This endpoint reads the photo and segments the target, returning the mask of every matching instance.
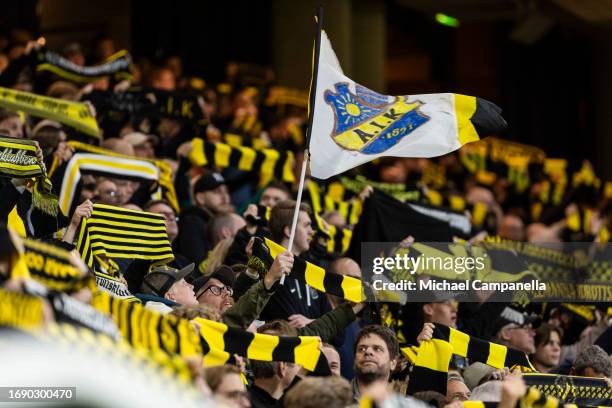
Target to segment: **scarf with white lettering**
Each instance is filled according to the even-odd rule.
[[[0,137],[0,176],[14,178],[35,178],[35,182],[32,197],[32,202],[35,207],[51,215],[57,215],[58,203],[57,198],[51,192],[52,185],[48,177],[44,163],[36,158],[37,146],[35,141],[23,139],[19,139],[7,137]]]

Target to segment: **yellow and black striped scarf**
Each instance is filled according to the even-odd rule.
[[[314,212],[320,215],[330,211],[338,211],[346,221],[348,225],[355,225],[359,220],[363,207],[360,200],[356,198],[349,200],[343,198],[343,190],[340,183],[333,183],[329,185],[324,194],[321,190],[321,187],[315,182],[310,180],[307,185],[308,195]]]
[[[469,359],[469,363],[480,362],[498,369],[517,366],[526,367],[530,370],[534,370],[526,355],[521,352],[502,345],[482,340],[471,336],[458,330],[436,323],[433,333],[432,340],[422,342],[415,355],[414,349],[408,348],[401,349],[404,355],[414,363],[409,386],[409,393],[413,394],[416,392],[430,390],[438,391],[445,395],[449,362],[453,354]]]
[[[83,173],[93,174],[116,178],[130,178],[145,182],[155,183],[159,181],[160,177],[159,169],[153,163],[143,160],[132,158],[117,157],[90,153],[75,153],[67,164],[62,179],[61,189],[59,195],[59,207],[64,214],[69,216],[78,204],[79,198],[77,194],[81,181]]]
[[[0,326],[4,326],[13,327],[28,331],[36,330],[42,327],[43,323],[43,303],[42,298],[26,294],[0,289]]]
[[[365,299],[365,294],[361,280],[352,277],[328,273],[322,268],[308,262],[297,256],[294,259],[294,264],[290,276],[303,282],[321,292],[328,293],[347,300],[358,303]],[[249,266],[258,271],[259,275],[264,275],[272,264],[274,259],[281,253],[287,250],[269,239],[265,239],[265,243],[260,239],[256,239],[253,248],[253,254],[249,262]]]
[[[109,258],[120,258],[149,260],[156,264],[166,263],[174,259],[166,230],[164,215],[140,211],[130,210],[118,207],[100,204],[94,204],[92,214],[90,218],[83,217],[80,224],[77,248],[83,259],[91,268],[93,264],[93,255],[103,255]]]
[[[352,236],[352,230],[345,228],[338,228],[333,225],[326,224],[319,214],[313,212],[314,221],[313,226],[314,231],[326,239],[326,249],[329,254],[343,254],[348,250]],[[266,226],[270,218],[271,212],[271,208],[258,205],[258,210],[257,217],[247,215],[247,221],[255,225]]]
[[[133,80],[133,75],[131,74],[132,60],[130,55],[126,50],[122,50],[112,55],[98,65],[90,66],[80,66],[71,62],[57,53],[45,49],[41,49],[36,52],[36,72],[47,71],[74,82],[94,82],[105,77],[111,77],[116,80]]]
[[[96,270],[94,273],[97,286],[98,289],[106,292],[121,299],[140,303],[140,300],[136,297],[131,294],[125,282],[115,276]]]
[[[25,252],[23,256],[25,260],[32,279],[40,283],[51,290],[65,292],[74,292],[86,287],[91,289],[95,289],[95,283],[92,276],[84,271],[80,271],[72,265],[70,260],[71,254],[65,249],[49,244],[31,239],[24,238],[24,242]]]
[[[75,153],[91,153],[110,157],[135,161],[141,161],[154,164],[157,169],[158,178],[156,180],[163,191],[163,196],[178,214],[180,210],[173,181],[172,168],[168,163],[162,160],[154,159],[148,159],[140,157],[123,155],[108,149],[90,145],[76,141],[68,141],[68,145],[72,148]],[[120,178],[121,174],[130,176],[132,171],[138,171],[138,163],[118,161],[114,162],[110,159],[105,158],[106,166],[102,163],[97,163],[100,167],[99,171],[102,173],[110,172],[114,177]],[[150,181],[151,170],[143,168],[142,178],[146,181]],[[55,158],[51,167],[50,174],[54,173],[58,166],[58,162]],[[88,164],[86,159],[79,162],[86,167]],[[117,169],[115,172],[107,167],[112,167]],[[92,171],[95,173],[96,169],[92,167]],[[133,177],[139,178],[136,173]]]
[[[192,141],[192,149],[189,155],[189,159],[194,166],[210,166],[220,169],[231,167],[244,171],[251,171],[259,174],[259,182],[261,186],[267,185],[271,180],[275,179],[286,182],[291,183],[295,182],[295,177],[293,173],[294,159],[293,153],[289,151],[280,151],[272,149],[254,150],[256,149],[245,147],[232,147],[226,144],[220,143],[209,143],[200,138],[194,138]]]
[[[313,215],[315,221],[313,225],[315,232],[326,239],[326,249],[328,253],[335,254],[344,254],[349,248],[352,237],[352,230],[348,228],[339,228],[333,225],[326,223],[318,213],[314,212]]]
[[[95,279],[98,290],[104,291],[125,301],[128,301],[140,303],[140,299],[132,295],[128,287],[126,282],[122,277],[120,269],[116,262],[109,258],[104,259],[99,256],[94,256],[94,264],[92,268],[94,272]]]
[[[612,390],[602,378],[597,378],[536,373],[524,373],[523,377],[527,385],[564,402],[581,406],[612,406]]]
[[[569,404],[565,404],[558,399],[547,395],[539,391],[533,387],[529,387],[526,393],[517,402],[516,407],[519,408],[579,408],[575,405]],[[463,404],[464,408],[497,408],[499,404],[496,402],[474,401],[464,401]]]
[[[185,319],[180,319],[172,315],[163,315],[155,311],[146,308],[139,303],[124,300],[104,292],[97,292],[91,304],[95,309],[112,318],[125,341],[136,349],[153,352],[161,351],[174,355],[179,355],[185,357],[197,357],[202,355],[202,346],[199,337],[191,323]]]
[[[305,336],[293,337],[270,335],[250,332],[228,326],[222,323],[196,317],[195,322],[199,324],[205,358],[204,365],[210,365],[225,364],[231,355],[235,354],[250,359],[264,361],[282,361],[298,364],[313,372],[321,361],[325,361],[319,348],[321,340],[315,336]]]
[[[31,140],[4,137],[0,137],[0,176],[14,178],[34,178],[36,179],[32,196],[32,204],[49,215],[57,215],[58,203],[58,198],[51,193],[52,185],[47,175],[46,167],[43,162],[39,161],[36,155],[37,149],[36,142]]]
[[[89,107],[84,103],[74,102],[6,88],[0,87],[0,107],[8,110],[21,111],[32,115],[57,121],[73,128],[87,135],[100,138],[100,131],[96,119],[91,113]]]
[[[113,339],[84,327],[79,327],[68,324],[50,324],[45,330],[36,334],[37,338],[44,343],[57,346],[67,351],[80,350],[93,355],[99,355],[122,366],[128,366],[145,373],[152,388],[158,385],[171,390],[176,396],[176,401],[180,401],[180,406],[193,406],[193,399],[198,397],[198,393],[192,386],[193,375],[186,361],[177,355],[173,355],[160,350],[145,350],[134,347],[122,339]]]

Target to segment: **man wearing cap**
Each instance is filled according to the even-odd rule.
[[[497,319],[492,323],[492,332],[495,336],[495,341],[507,346],[521,351],[529,355],[535,353],[535,344],[534,340],[535,334],[535,330],[541,322],[541,318],[536,315],[529,315],[521,312],[507,305],[502,311]]]
[[[235,279],[235,273],[231,268],[225,265],[221,265],[209,276],[202,276],[194,281],[194,289],[197,301],[214,309],[220,313],[224,322],[229,325],[246,329],[254,320],[258,319],[261,312],[274,292],[275,284],[281,277],[285,273],[293,267],[293,255],[287,251],[277,257],[263,279],[252,285],[243,295],[236,299],[232,298]]]
[[[193,283],[195,295],[199,304],[204,304],[212,308],[222,314],[234,305],[234,301],[232,297],[233,293],[233,287],[235,279],[234,273],[230,267],[225,265],[220,265],[210,276],[202,276],[196,279]]]
[[[245,293],[238,298],[231,299],[233,291],[231,286],[234,282],[234,272],[227,266],[221,266],[210,276],[197,278],[194,283],[197,301],[213,308],[222,314],[222,321],[230,326],[246,329],[255,320],[259,318],[262,311],[272,296],[279,287],[277,283],[283,274],[291,270],[293,266],[294,256],[288,250],[277,256],[269,270],[264,275],[262,279],[251,285]],[[328,342],[343,332],[346,327],[355,320],[356,316],[363,308],[364,304],[342,303],[333,310],[314,320],[304,327],[296,328],[299,336],[319,336],[324,342]]]
[[[459,295],[459,293],[446,291],[422,291],[420,295],[422,299],[430,302],[408,302],[401,310],[400,318],[404,324],[401,329],[406,340],[412,344],[421,330],[424,323],[436,323],[445,325],[453,328],[457,328],[457,301],[455,300]]]
[[[141,288],[141,292],[138,296],[147,307],[164,313],[168,313],[172,310],[171,306],[197,306],[198,304],[193,290],[193,286],[187,283],[184,278],[195,268],[193,263],[180,270],[166,266],[160,266],[155,268],[144,277]]]
[[[230,213],[234,212],[234,208],[230,201],[230,198],[225,180],[221,174],[214,172],[200,177],[196,182],[193,189],[193,197],[195,205],[182,212],[179,224],[179,234],[174,244],[176,250],[192,262],[194,262],[198,265],[207,258],[208,251],[213,248],[209,240],[207,227],[212,217],[216,215]]]

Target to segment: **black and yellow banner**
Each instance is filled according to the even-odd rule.
[[[450,327],[436,323],[433,335],[433,339],[441,340],[450,344],[452,348],[452,353],[468,359],[470,363],[479,362],[483,363],[498,369],[516,366],[525,367],[534,370],[525,353],[519,351],[499,344],[478,339],[460,331]]]
[[[72,255],[65,249],[49,244],[31,239],[25,238],[23,239],[25,250],[23,257],[24,258],[32,279],[36,280],[50,290],[65,292],[74,292],[86,287],[92,289],[96,287],[93,281],[93,276],[76,268],[70,258]]]
[[[100,204],[94,204],[91,218],[82,218],[79,230],[77,249],[86,263],[91,267],[93,263],[93,255],[103,255],[109,258],[118,258],[150,260],[155,263],[166,263],[174,259],[166,230],[164,215],[140,211],[130,210],[118,207]]]
[[[313,226],[317,234],[318,234],[326,239],[326,248],[328,253],[335,254],[344,254],[349,248],[352,237],[352,230],[348,228],[340,228],[325,222],[321,216],[315,212],[313,213],[314,221]]]
[[[528,373],[524,373],[523,377],[527,385],[543,393],[567,403],[574,404],[581,406],[612,406],[612,390],[603,378],[598,378],[558,375],[554,374]]]
[[[32,140],[11,138],[7,137],[0,137],[0,176],[15,178],[30,178],[40,176],[45,174],[44,167],[38,160],[36,154],[37,151],[36,142]]]
[[[578,406],[574,404],[564,404],[561,400],[547,395],[539,391],[533,387],[529,387],[525,395],[520,398],[516,406],[522,408],[578,408]],[[463,401],[463,408],[497,408],[500,404],[496,402],[476,401]]]
[[[447,326],[436,323],[431,341],[422,341],[416,353],[410,348],[403,348],[402,352],[414,365],[413,373],[409,386],[409,392],[413,394],[420,391],[433,390],[446,394],[447,373],[451,357],[454,354],[468,359],[469,363],[480,362],[498,369],[506,367],[526,367],[530,370],[534,370],[526,355],[521,352],[499,344],[482,340]]]
[[[139,302],[138,298],[137,298],[131,294],[126,283],[120,279],[114,276],[106,274],[100,271],[96,271],[94,272],[97,288],[119,298],[126,300],[130,300]]]
[[[120,334],[113,320],[90,305],[82,302],[75,298],[65,293],[57,292],[52,292],[48,298],[53,309],[55,322],[68,324],[80,327],[84,327],[97,333],[103,334],[113,339],[120,339]]]
[[[209,143],[200,138],[194,138],[192,142],[192,149],[189,156],[192,165],[197,166],[211,166],[218,169],[223,169],[229,167],[235,168],[239,170],[253,172],[259,174],[259,185],[264,186],[274,179],[290,183],[295,182],[295,177],[293,173],[294,157],[292,151],[280,151],[272,149],[257,150],[246,147],[232,147],[226,144],[220,143]]]
[[[44,322],[43,313],[43,300],[38,297],[16,292],[0,289],[0,326],[5,326],[12,327],[24,330],[35,330],[41,328]]]
[[[117,80],[133,80],[133,75],[131,74],[132,60],[130,54],[125,50],[120,51],[112,55],[100,64],[92,66],[80,66],[68,60],[57,53],[45,49],[41,49],[36,52],[36,72],[46,71],[51,72],[63,78],[76,82],[94,82],[105,77],[111,77]]]
[[[78,160],[79,172],[73,168],[78,164],[74,162],[66,170],[68,177],[64,179],[69,184],[62,195],[62,210],[69,208],[66,199],[71,197],[74,201],[74,194],[71,190],[76,189],[77,176],[81,170],[94,174],[111,175],[116,178],[128,177],[146,182],[153,180],[155,173],[150,166],[144,163],[152,163],[157,169],[157,176],[156,181],[163,190],[163,196],[177,212],[180,210],[173,180],[173,171],[170,165],[162,160],[123,155],[110,150],[76,141],[68,141],[68,145],[72,148],[75,153],[91,153],[97,155],[107,156],[111,158],[123,159],[127,161],[85,156]],[[58,168],[58,162],[55,158],[49,173],[53,174]]]
[[[328,273],[322,268],[308,262],[297,256],[294,259],[294,265],[290,273],[291,277],[299,280],[307,284],[320,292],[328,293],[347,300],[358,303],[365,299],[364,289],[360,280],[353,277]],[[265,243],[260,239],[256,239],[253,248],[253,255],[249,261],[249,265],[255,269],[263,276],[272,264],[274,259],[281,253],[287,250],[269,239],[265,239]]]
[[[308,195],[314,212],[322,215],[327,212],[336,211],[340,213],[348,225],[356,225],[362,212],[362,204],[360,200],[356,198],[348,200],[344,199],[344,190],[341,184],[336,182],[327,186],[324,193],[319,185],[315,182],[310,180],[307,185]]]
[[[74,102],[11,89],[0,87],[0,107],[8,110],[21,111],[35,116],[53,120],[60,122],[90,136],[100,138],[100,131],[95,117],[91,114],[90,109],[85,103]]]
[[[37,337],[43,342],[62,348],[67,351],[79,350],[91,355],[99,356],[123,367],[129,367],[145,375],[151,387],[162,387],[166,390],[172,392],[181,406],[197,406],[198,393],[192,384],[193,376],[187,362],[178,355],[172,355],[160,350],[145,350],[133,347],[122,339],[111,339],[103,334],[97,333],[86,328],[63,323],[64,324],[52,324],[44,331],[39,333]]]
[[[203,341],[203,347],[206,355],[208,350],[213,350],[208,362],[218,361],[221,350],[227,358],[234,354],[250,359],[264,361],[283,361],[298,364],[310,371],[314,371],[322,355],[320,348],[320,339],[315,336],[288,337],[254,333],[230,327],[224,324],[200,318],[193,319],[198,323]],[[207,365],[207,356],[204,357],[204,364]]]
[[[205,125],[209,122],[204,116],[202,109],[203,101],[202,96],[182,91],[171,91],[149,88],[131,88],[124,92],[103,91],[94,91],[84,96],[85,100],[90,101],[96,108],[96,114],[100,119],[128,115],[155,120],[165,117],[198,125]]]
[[[30,178],[35,177],[36,181],[32,195],[32,204],[36,207],[49,214],[53,215],[57,215],[58,199],[51,193],[52,185],[48,177],[44,163],[37,158],[37,147],[36,142],[32,140],[0,137],[0,176],[15,178]]]
[[[123,179],[127,178],[145,183],[157,183],[160,179],[160,173],[158,168],[153,163],[143,160],[127,156],[123,157],[119,157],[90,153],[75,153],[67,163],[62,178],[61,189],[59,195],[59,207],[66,216],[70,216],[78,204],[79,197],[77,193],[81,184],[83,174],[91,174]],[[61,176],[56,174],[53,179],[56,180]]]
[[[199,357],[202,353],[202,348],[199,336],[190,322],[185,319],[180,319],[172,315],[163,315],[155,311],[146,308],[139,303],[123,300],[103,292],[98,292],[91,304],[99,311],[108,316],[112,317],[124,340],[136,349],[154,352],[161,351],[186,357]]]

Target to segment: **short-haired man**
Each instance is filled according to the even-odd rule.
[[[458,294],[454,292],[440,291],[422,291],[421,295],[426,302],[408,302],[401,308],[400,318],[404,323],[401,330],[407,342],[411,344],[415,344],[416,339],[422,328],[425,323],[433,323],[442,324],[456,329],[457,313],[457,303],[455,300]],[[452,356],[455,358],[459,356]]]
[[[288,189],[282,183],[278,182],[273,182],[268,185],[263,191],[259,203],[259,205],[270,208],[274,208],[278,203],[290,199],[290,193]]]
[[[149,201],[143,208],[146,211],[163,215],[165,220],[166,230],[168,234],[168,238],[172,246],[175,259],[169,263],[169,266],[181,269],[191,263],[178,249],[176,243],[176,239],[179,233],[178,218],[175,211],[167,200],[163,199]],[[195,274],[199,275],[199,271],[195,270],[185,279],[189,282],[192,282]]]
[[[340,356],[338,352],[334,346],[328,343],[323,343],[321,348],[324,355],[327,361],[332,375],[340,377],[341,375],[341,365]]]
[[[234,238],[238,231],[247,225],[245,220],[240,215],[233,213],[228,213],[215,216],[210,223],[209,228],[210,241],[212,247],[216,246],[221,240],[228,238]]]
[[[449,374],[447,381],[447,392],[446,396],[447,402],[451,403],[457,401],[467,401],[470,397],[470,391],[462,377],[458,374]]]
[[[220,173],[212,173],[210,174],[201,176],[196,182],[193,189],[194,206],[188,208],[182,212],[179,224],[179,233],[175,243],[176,249],[188,259],[198,265],[207,258],[209,250],[213,248],[209,239],[207,225],[215,215],[225,214],[233,212],[234,208],[230,201],[230,198],[225,180]]]
[[[370,395],[376,393],[376,403],[389,402],[389,406],[405,406],[398,403],[403,400],[408,399],[413,407],[428,407],[427,404],[409,397],[404,397],[384,391],[389,383],[391,372],[395,369],[399,355],[399,345],[395,333],[385,327],[378,325],[371,325],[362,329],[358,334],[355,345],[355,376],[353,383],[354,398],[358,401],[362,395]]]
[[[292,385],[301,367],[300,365],[286,362],[264,361],[251,360],[250,364],[253,372],[254,381],[249,391],[252,408],[259,408],[278,407],[282,406],[281,399],[286,389]],[[274,335],[297,336],[297,330],[286,323],[282,321],[272,321],[258,328],[258,333]]]
[[[303,327],[332,309],[331,308],[324,294],[288,275],[283,285],[278,287],[262,313],[262,320],[268,320],[281,319],[288,320],[293,327]],[[271,232],[272,240],[291,251],[296,256],[304,253],[309,250],[314,233],[310,216],[310,207],[302,202],[300,207],[292,249],[288,248],[294,211],[296,205],[295,201],[281,201],[272,209],[268,226]]]
[[[174,210],[170,205],[168,201],[161,199],[159,200],[154,200],[147,203],[144,207],[144,211],[150,212],[163,215],[165,220],[166,229],[170,243],[172,244],[178,236],[179,230],[176,214]]]

